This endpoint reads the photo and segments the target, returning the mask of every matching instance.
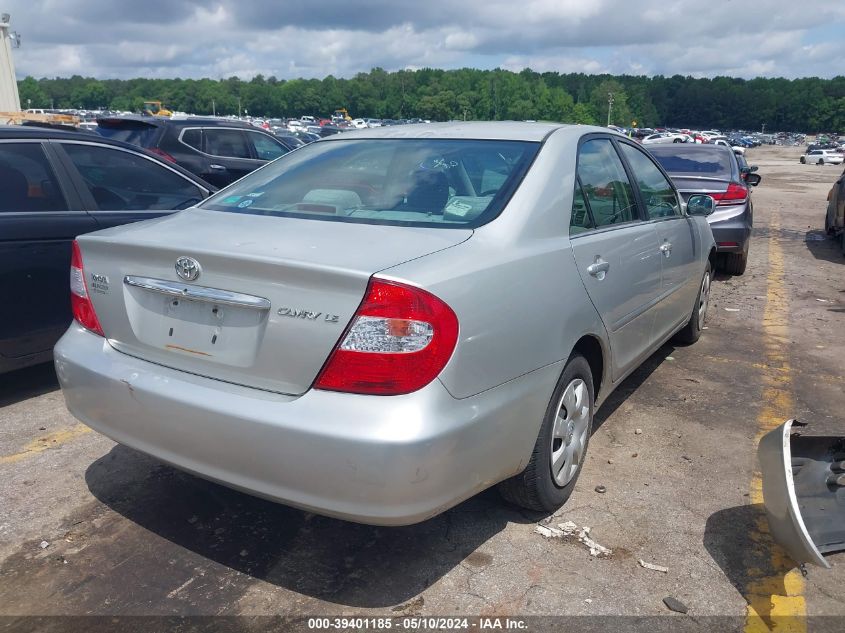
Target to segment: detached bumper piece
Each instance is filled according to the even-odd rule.
[[[827,568],[831,567],[823,555],[828,553],[845,550],[845,437],[825,437],[803,436],[796,429],[807,425],[789,419],[782,425],[766,434],[759,443],[758,454],[761,466],[764,502],[772,536],[797,563],[811,563]]]

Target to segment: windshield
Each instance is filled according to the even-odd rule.
[[[539,149],[539,142],[454,139],[351,139],[317,142],[296,151],[249,175],[206,201],[201,207],[219,211],[348,222],[447,227],[477,226],[493,219],[506,204]]]
[[[674,144],[671,150],[651,150],[653,155],[668,173],[677,174],[705,176],[731,179],[733,170],[732,171],[731,152],[727,149],[704,149],[700,147],[678,148]]]

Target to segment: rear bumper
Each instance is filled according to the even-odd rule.
[[[718,252],[733,253],[742,253],[746,251],[752,228],[748,210],[746,209],[741,214],[723,219],[718,218],[716,214],[708,218]],[[737,246],[727,246],[731,243]]]
[[[196,376],[137,359],[112,349],[105,340],[74,324],[55,347],[55,364],[68,408],[76,418],[112,439],[188,471],[244,491],[315,512],[363,523],[398,525],[419,522],[522,470],[530,455],[549,399],[561,368],[554,364],[471,398],[455,400],[437,380],[414,394],[390,397],[364,396],[312,390],[298,397],[275,394]]]

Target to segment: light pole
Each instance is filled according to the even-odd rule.
[[[612,108],[614,101],[614,97],[612,92],[608,92],[608,109],[607,126],[610,126],[611,122],[611,118]]]
[[[764,134],[765,132],[765,122],[764,124],[763,122],[762,127],[761,133]]]

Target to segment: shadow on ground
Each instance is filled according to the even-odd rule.
[[[0,380],[0,407],[11,405],[24,400],[42,395],[49,392],[57,390],[59,387],[52,362],[38,365],[4,374]]]
[[[166,559],[189,558],[180,568],[217,563],[248,577],[260,580],[321,600],[353,607],[371,608],[398,605],[416,596],[464,560],[471,568],[489,565],[493,557],[477,550],[510,522],[527,522],[535,519],[504,503],[492,489],[431,520],[409,527],[379,527],[360,525],[315,515],[243,494],[179,471],[119,444],[86,470],[86,483],[96,498],[123,517],[169,542],[148,545],[135,543],[145,554],[135,558],[135,565],[148,565],[153,578],[141,573],[140,584],[160,594],[171,590],[178,583],[172,569],[162,572],[171,576],[156,583],[156,570]],[[239,595],[248,578],[236,578],[230,588]],[[190,590],[192,600],[201,590],[198,585]],[[149,595],[152,600],[163,596]]]
[[[766,626],[763,630],[782,628],[789,630],[790,615],[799,615],[784,605],[785,597],[795,596],[795,581],[786,576],[796,569],[797,565],[771,537],[763,504],[752,504],[724,509],[712,514],[706,522],[703,545],[713,559],[750,607]]]
[[[607,420],[626,400],[630,395],[636,391],[667,358],[672,355],[677,348],[671,343],[666,343],[646,360],[627,378],[615,389],[594,416],[592,433],[595,433]]]
[[[845,255],[843,255],[839,242],[831,236],[829,236],[822,230],[808,230],[805,234],[804,240],[807,248],[813,256],[817,259],[845,265]]]

